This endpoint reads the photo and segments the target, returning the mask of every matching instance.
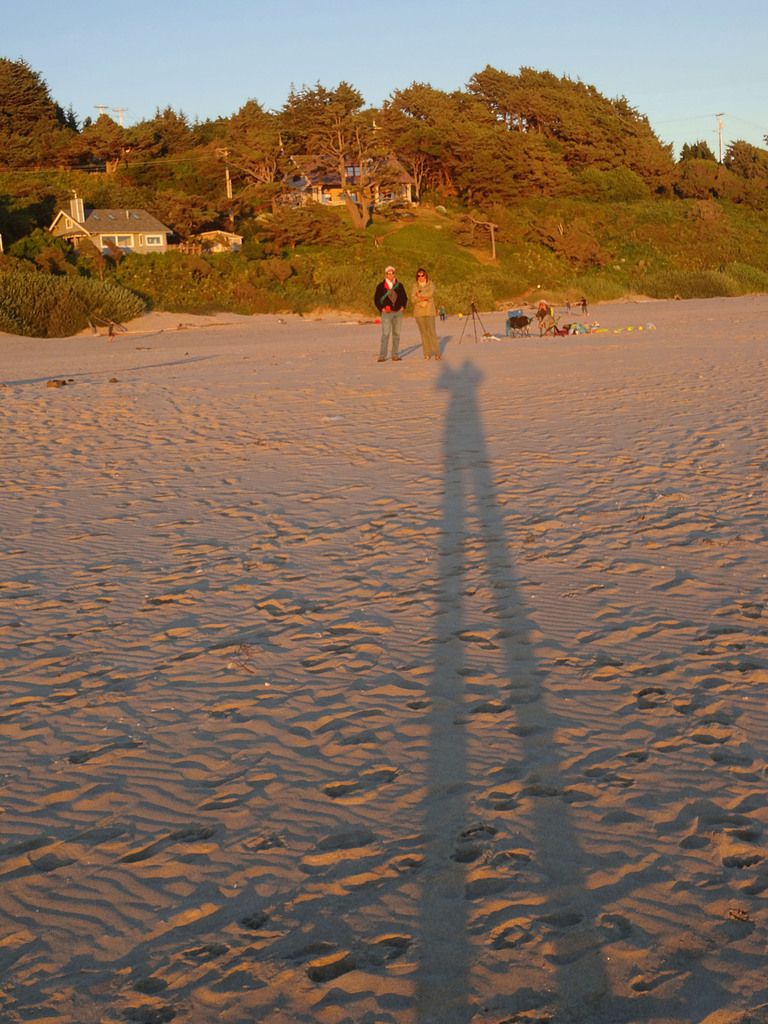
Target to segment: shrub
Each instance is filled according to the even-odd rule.
[[[725,272],[729,277],[737,282],[743,293],[761,293],[768,292],[768,272],[747,264],[734,262],[726,265]]]
[[[131,319],[141,314],[145,307],[141,299],[120,286],[79,277],[57,277],[37,272],[15,269],[0,273],[0,330],[31,337],[63,337],[75,334],[87,327],[89,322],[110,321],[120,322]]]
[[[311,281],[304,284],[315,289],[315,304],[350,310],[368,310],[372,308],[371,299],[375,285],[371,284],[366,268],[358,264],[346,263],[330,259],[318,259],[313,269]]]
[[[293,274],[294,270],[289,260],[274,258],[264,261],[264,267],[269,274],[283,285]]]
[[[586,296],[591,303],[616,301],[626,294],[627,290],[625,282],[618,277],[612,278],[608,277],[606,273],[587,273],[574,278],[568,289],[568,294],[572,301],[578,301],[581,296]]]
[[[640,291],[654,298],[671,298],[678,297],[684,299],[739,295],[743,293],[736,279],[721,271],[709,270],[689,271],[671,269],[649,275],[641,280]]]
[[[461,312],[468,313],[473,302],[479,312],[495,309],[495,302],[493,293],[488,284],[472,279],[459,282],[440,285],[437,297],[439,303],[445,307],[448,312],[453,314]]]
[[[354,244],[355,233],[339,210],[326,208],[318,205],[313,205],[295,209],[285,208],[278,210],[262,228],[265,244],[277,256],[295,249],[300,245],[348,246]]]
[[[230,307],[227,301],[227,294],[222,288],[219,276],[214,270],[216,256],[202,257],[173,252],[171,253],[146,255],[130,254],[123,259],[115,272],[116,279],[125,287],[142,296],[152,307],[170,312],[204,314]]]
[[[579,173],[577,179],[581,193],[584,197],[601,202],[633,201],[649,198],[650,189],[640,176],[628,168],[622,167],[604,170],[594,167],[590,167]]]
[[[63,239],[55,238],[47,231],[43,229],[38,229],[14,243],[9,250],[9,255],[35,263],[48,273],[62,274],[75,272],[73,250]]]

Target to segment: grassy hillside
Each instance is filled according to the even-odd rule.
[[[494,221],[497,257],[492,260],[490,232],[472,223],[469,210],[427,205],[378,217],[365,232],[353,231],[343,210],[315,208],[276,217],[262,216],[253,224],[242,253],[219,255],[188,255],[177,251],[153,256],[128,255],[114,262],[50,253],[51,240],[41,230],[18,242],[4,262],[7,269],[29,260],[45,271],[80,276],[101,275],[139,295],[150,308],[179,312],[308,312],[322,307],[371,314],[373,289],[387,263],[393,263],[407,286],[414,278],[417,267],[425,266],[438,286],[438,299],[450,313],[465,311],[473,300],[481,310],[516,305],[545,293],[550,301],[578,300],[584,294],[592,303],[638,293],[654,297],[700,297],[768,291],[768,213],[713,200],[649,199],[611,203],[571,198],[529,200],[474,213],[475,221]]]
[[[472,238],[465,211],[426,206],[414,209],[401,219],[378,220],[362,233],[345,232],[344,211],[322,211],[325,218],[337,217],[343,239],[270,248],[270,221],[264,221],[262,242],[237,255],[194,257],[173,254],[163,257],[128,257],[115,269],[116,280],[144,296],[154,307],[187,312],[221,309],[243,312],[276,311],[304,312],[321,307],[370,312],[372,291],[386,264],[392,262],[407,285],[414,278],[417,267],[425,266],[438,286],[440,300],[450,312],[464,311],[472,300],[485,309],[522,302],[544,291],[552,301],[576,300],[585,294],[591,301],[615,299],[630,294],[686,298],[768,291],[768,214],[712,201],[651,200],[609,204],[570,199],[530,201],[486,212],[496,225],[496,260],[491,259],[490,233],[477,228]]]

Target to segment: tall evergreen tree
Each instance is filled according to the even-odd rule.
[[[663,145],[654,134],[646,117],[640,114],[623,98],[608,100],[593,87],[566,77],[559,78],[550,72],[523,67],[515,76],[489,66],[469,79],[468,90],[486,105],[500,127],[510,132],[541,135],[557,143],[564,163],[571,170],[577,171],[591,165],[604,170],[627,166],[656,188],[671,184],[674,169],[671,147]]]
[[[278,180],[283,149],[279,120],[275,114],[268,112],[255,100],[250,99],[223,126],[221,144],[227,148],[227,158],[234,169],[242,175],[246,181],[259,185],[269,185]]]
[[[735,174],[747,180],[753,179],[768,183],[768,151],[762,149],[742,140],[736,140],[728,146],[724,159],[725,166]]]
[[[716,163],[716,157],[708,143],[702,139],[694,143],[686,143],[681,147],[680,161],[693,160],[708,160]]]
[[[66,117],[51,97],[47,85],[40,74],[32,70],[25,60],[15,61],[5,58],[0,58],[0,133],[27,136],[31,135],[42,126],[52,128],[66,124]]]
[[[76,156],[78,163],[86,163],[93,162],[97,164],[105,165],[110,169],[114,169],[121,158],[126,144],[126,131],[106,114],[101,114],[96,120],[83,129],[73,145],[73,156]]]
[[[377,162],[387,154],[375,126],[374,111],[363,109],[363,96],[343,80],[334,90],[328,90],[319,83],[313,88],[304,87],[301,91],[292,91],[281,112],[280,122],[287,155],[311,157],[320,172],[337,175],[343,195],[354,225],[361,229],[369,223],[375,190],[380,181]]]
[[[127,130],[127,142],[145,157],[163,157],[180,153],[190,146],[192,139],[192,132],[186,115],[182,112],[178,112],[167,106],[164,110],[157,109],[154,117],[139,123]]]
[[[385,141],[398,155],[402,155],[413,173],[419,163],[424,187],[449,195],[458,193],[457,179],[462,169],[462,163],[474,147],[466,132],[472,133],[478,119],[490,122],[485,111],[472,98],[461,92],[446,93],[425,83],[414,82],[406,88],[395,91],[384,106],[381,116],[381,124]]]
[[[48,87],[39,73],[32,70],[25,60],[15,61],[0,57],[0,164],[4,163],[9,166],[35,165],[44,157],[50,159],[52,152],[60,149],[60,139],[52,136],[60,136],[66,125],[66,115],[50,96]]]

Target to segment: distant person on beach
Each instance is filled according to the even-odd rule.
[[[390,334],[392,341],[392,361],[400,361],[399,348],[403,312],[407,305],[407,296],[404,286],[397,280],[394,266],[388,266],[385,270],[384,280],[377,285],[374,295],[374,303],[381,315],[381,338],[378,362],[386,361],[387,357]]]
[[[424,358],[429,359],[433,358],[441,359],[441,353],[435,327],[436,313],[434,298],[434,286],[430,280],[427,271],[423,268],[419,268],[416,275],[416,281],[411,294],[413,306],[414,317],[419,330]]]
[[[588,306],[586,297],[582,296],[580,302],[581,310],[583,315],[588,315]]]
[[[535,316],[538,323],[540,336],[556,332],[556,322],[554,314],[554,309],[548,302],[541,300],[538,304]]]
[[[540,327],[545,318],[553,316],[553,309],[545,300],[539,301],[535,315]]]
[[[441,321],[445,321],[446,319],[446,312],[445,307],[441,305],[438,311],[439,317]]]

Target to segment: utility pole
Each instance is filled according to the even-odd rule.
[[[113,112],[118,114],[119,118],[119,126],[122,127],[124,126],[123,118],[123,114],[127,111],[128,108],[111,108]]]
[[[216,149],[216,155],[222,158],[225,162],[225,181],[227,198],[231,200],[233,197],[232,186],[228,163],[229,153],[229,149]]]
[[[724,155],[723,146],[723,113],[716,113],[718,132],[718,141],[719,163],[722,164]]]

